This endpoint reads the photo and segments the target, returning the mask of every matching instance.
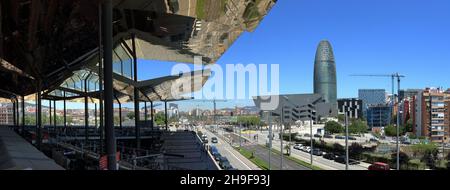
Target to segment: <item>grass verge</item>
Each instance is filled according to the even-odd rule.
[[[311,164],[296,158],[289,156],[284,156],[288,159],[297,163],[298,164],[311,169],[314,170],[323,170],[322,168],[312,165]],[[281,155],[281,152],[277,150],[272,148],[272,152],[276,154]],[[267,149],[268,148],[261,145],[259,146],[261,146]]]
[[[205,0],[197,0],[196,10],[197,18],[201,20],[201,19],[205,19],[206,15],[205,10]]]
[[[252,157],[252,153],[249,151],[245,149],[241,148],[235,148],[239,153],[248,159],[257,166],[263,170],[268,170],[269,168],[269,166],[267,162],[257,157]]]

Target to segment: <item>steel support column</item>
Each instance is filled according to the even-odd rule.
[[[53,123],[56,128],[57,124],[56,121],[57,123],[56,113],[56,100],[54,100],[53,103],[53,116],[54,122]]]
[[[37,123],[36,136],[36,145],[38,149],[41,149],[42,137],[42,108],[41,95],[42,85],[40,80],[39,79],[37,86],[37,99],[36,106],[37,104],[36,114],[37,118],[36,123]]]
[[[87,78],[89,78],[88,76],[84,81],[85,92],[84,101],[85,111],[84,109],[85,116],[84,121],[85,119],[85,143],[87,143],[89,139],[89,112],[88,101],[87,90],[88,92],[87,83]]]
[[[167,106],[167,101],[164,101],[165,105],[165,126],[167,132],[168,130],[168,121]]]
[[[104,124],[103,120],[104,116],[103,112],[104,108],[103,103],[104,96],[103,87],[103,66],[102,39],[102,6],[99,6],[98,11],[98,24],[99,28],[98,35],[98,63],[99,67],[98,65],[99,80],[98,78],[99,84],[99,109],[100,121],[99,125],[100,137],[100,153],[103,154],[104,152]]]
[[[66,93],[67,92],[63,91],[63,97],[64,95],[63,104],[63,120],[64,124],[63,125],[65,129],[67,127],[66,112]]]
[[[120,129],[123,129],[122,120],[122,109],[121,102],[118,100],[117,99],[119,106],[119,125]]]
[[[151,101],[150,104],[151,110],[150,110],[151,124],[151,128],[153,131],[154,127],[154,121],[153,106],[153,101]]]
[[[145,100],[144,105],[144,119],[147,123],[148,118],[147,115],[148,114],[147,107],[147,103]]]
[[[139,149],[140,149],[141,140],[140,139],[140,127],[139,123],[140,119],[139,98],[139,91],[137,87],[135,85],[134,88],[134,106],[135,122],[135,126],[136,144],[136,148]],[[137,74],[137,60],[136,49],[135,38],[135,34],[132,34],[132,51],[134,72],[133,77],[134,77],[134,81],[136,82],[138,81]]]
[[[94,113],[95,123],[95,127],[96,129],[98,125],[97,118],[97,105],[95,102],[94,107]]]
[[[13,117],[13,122],[12,124],[15,128],[17,124],[16,117],[16,100],[12,100],[13,114],[12,113]]]
[[[105,111],[105,129],[106,147],[106,151],[108,163],[108,170],[117,170],[116,149],[116,142],[114,130],[114,123],[113,100],[113,67],[112,63],[113,37],[113,15],[112,0],[104,0],[102,6],[102,32],[103,36],[102,39],[103,43],[104,65],[104,89]]]
[[[49,126],[53,125],[52,124],[52,106],[51,101],[52,100],[48,99],[49,105],[49,110],[48,108],[49,114]]]
[[[19,106],[19,100],[17,96],[15,99],[16,105],[15,103],[16,111],[16,116],[17,114],[16,118],[16,122],[15,126],[18,127],[20,122],[19,123],[20,119],[20,115]]]
[[[23,95],[22,96],[22,105],[21,103],[22,109],[22,123],[21,128],[22,126],[21,130],[21,132],[22,136],[24,134],[25,122],[25,99]]]

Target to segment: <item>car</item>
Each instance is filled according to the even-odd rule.
[[[212,143],[218,143],[218,141],[217,137],[212,137],[211,140]]]
[[[212,157],[213,155],[214,160],[219,161],[219,160],[221,156],[222,155],[218,152],[211,152]]]
[[[343,164],[346,164],[346,157],[344,156],[336,156],[334,160],[335,162]]]
[[[219,162],[221,157],[223,156],[219,153],[215,153],[217,154],[213,155],[215,161]]]
[[[336,155],[333,153],[328,153],[324,155],[323,154],[323,158],[330,160],[335,160],[337,156],[338,155]]]
[[[179,4],[178,0],[170,0],[167,2],[169,6],[169,10],[170,9],[172,13],[177,13],[179,10]]]
[[[319,134],[315,134],[314,137],[317,138],[321,138],[323,137]]]
[[[350,136],[349,135],[348,140],[357,140],[356,137]],[[345,137],[344,138],[345,140]]]
[[[307,146],[302,149],[305,153],[306,152],[310,153],[311,151],[311,147]]]
[[[300,149],[304,146],[301,144],[295,144],[293,148],[297,150],[302,150]]]
[[[318,156],[322,156],[323,154],[323,152],[319,149],[313,149],[312,154]]]
[[[335,136],[335,139],[345,139],[345,136]]]
[[[376,139],[375,138],[372,138],[368,141],[372,142],[377,143],[380,142]]]
[[[306,137],[310,137],[310,134],[305,134],[302,136]]]
[[[222,169],[227,170],[231,169],[232,167],[227,158],[223,156],[221,156],[219,160],[219,165]]]
[[[324,135],[324,138],[331,139],[334,137],[331,135]]]
[[[204,138],[203,137],[202,142],[206,144],[209,142],[208,139],[209,138]]]
[[[377,171],[390,170],[390,168],[389,164],[384,163],[380,162],[376,162],[374,163],[368,167],[368,170]]]
[[[346,164],[346,156],[342,156],[344,155],[336,157],[334,161],[342,164]],[[356,160],[352,159],[349,159],[349,165],[355,165],[360,164],[360,162]]]

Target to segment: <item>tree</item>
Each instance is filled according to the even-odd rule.
[[[165,125],[165,118],[164,113],[160,112],[156,113],[158,114],[155,114],[155,121],[156,125],[160,126]]]
[[[135,117],[134,112],[129,112],[128,114],[127,112],[127,117],[131,120],[133,120]]]
[[[342,125],[334,121],[330,121],[325,124],[325,130],[326,132],[331,134],[340,133],[344,132],[344,129]]]
[[[390,136],[391,137],[396,136],[397,132],[396,131],[396,127],[395,127],[392,125],[388,125],[388,126],[384,128],[384,131],[386,136]]]
[[[350,126],[349,127],[349,133],[353,134],[357,134],[366,133],[368,129],[368,127],[366,123],[364,121],[360,120],[354,120]]]
[[[438,159],[438,151],[437,149],[431,150],[433,149],[427,149],[425,152],[424,157],[423,155],[422,161],[426,163],[429,168],[434,169],[436,166],[436,162]]]
[[[291,147],[288,143],[288,145],[284,145],[286,146],[284,147],[286,151],[286,154],[284,155],[290,156],[291,154]]]
[[[338,121],[342,123],[345,122],[345,115],[343,114],[339,114],[337,118],[338,118]]]
[[[360,159],[361,156],[364,151],[364,148],[358,143],[352,143],[350,147],[349,145],[349,153],[351,157],[355,158]]]
[[[400,166],[408,164],[409,160],[410,160],[409,156],[405,153],[404,152],[400,152],[399,155],[399,160]],[[392,153],[391,156],[392,161],[396,164],[397,157],[397,153]]]
[[[333,146],[333,150],[337,152],[341,152],[345,150],[344,147],[345,146],[343,146],[338,143],[334,143]]]
[[[403,131],[403,133],[412,132],[413,130],[413,124],[412,119],[408,119],[408,120],[404,126]]]
[[[448,153],[447,158],[447,169],[450,170],[450,153]]]

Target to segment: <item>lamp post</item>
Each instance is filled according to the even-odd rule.
[[[272,141],[272,127],[270,118],[271,114],[271,112],[266,112],[267,114],[267,121],[269,129],[269,142],[268,146],[269,150],[268,154],[269,160],[269,170],[271,170],[271,157]]]
[[[284,104],[282,104],[281,114],[280,115],[281,117],[280,124],[281,122],[280,127],[281,127],[280,132],[280,138],[281,144],[280,151],[281,149],[280,162],[280,170],[283,170],[283,138],[284,130],[283,126],[284,120]]]
[[[349,135],[348,134],[348,111],[349,110],[345,109],[345,129],[346,135],[345,142],[346,158],[346,170],[348,170],[349,166],[349,154],[348,139]]]
[[[313,125],[312,114],[312,110],[309,116],[310,118],[310,147],[311,145],[310,154],[310,163],[312,167],[313,164],[313,138],[312,129]]]
[[[399,107],[400,99],[399,94],[400,96],[400,77],[398,73],[396,73],[398,85],[397,90],[398,90],[398,94],[397,99],[398,99],[397,116],[397,139],[396,143],[397,149],[397,170],[400,170],[400,159],[399,161],[400,153],[399,137],[400,119],[400,111]]]

